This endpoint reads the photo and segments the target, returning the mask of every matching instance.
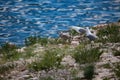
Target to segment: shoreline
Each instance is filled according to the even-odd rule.
[[[116,73],[120,73],[120,69],[116,66],[120,67],[119,62],[120,64],[120,35],[116,33],[120,33],[120,25],[117,26],[115,25],[108,24],[109,26],[103,28],[99,27],[97,29],[93,27],[92,31],[99,31],[96,33],[98,37],[99,35],[99,39],[94,41],[94,43],[93,43],[83,34],[79,34],[75,32],[71,31],[72,38],[70,37],[63,36],[59,39],[53,39],[49,40],[45,38],[42,38],[30,37],[26,43],[26,46],[19,49],[14,45],[10,45],[8,44],[4,46],[1,47],[0,52],[1,52],[0,57],[0,79],[5,80],[27,80],[25,79],[34,80],[40,80],[38,79],[45,80],[66,80],[64,79],[71,80],[89,80],[87,79],[96,80],[112,80],[116,79],[116,80],[120,79],[119,74]],[[112,39],[111,35],[112,36],[114,37]],[[105,37],[107,34],[107,38]]]

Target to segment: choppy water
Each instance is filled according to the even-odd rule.
[[[110,22],[114,22],[120,19],[120,0],[0,0],[0,44],[7,41],[10,42],[12,42],[19,45],[24,44],[24,39],[27,37],[31,35],[35,35],[35,34],[43,36],[50,36],[55,37],[59,36],[57,34],[58,31],[66,30],[70,27],[69,26],[75,25],[85,26],[93,26],[98,24]]]

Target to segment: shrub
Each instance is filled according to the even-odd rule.
[[[119,63],[115,63],[114,66],[113,70],[118,79],[119,80],[120,78],[120,61]]]
[[[27,46],[34,45],[36,42],[37,44],[38,38],[37,36],[31,36],[25,39],[25,45]]]
[[[9,53],[9,52],[14,50],[17,49],[17,46],[13,44],[8,43],[4,43],[6,44],[1,45],[1,49],[0,47],[1,53]]]
[[[4,74],[14,68],[15,65],[11,63],[11,64],[6,65],[8,64],[4,65],[0,65],[0,74]]]
[[[81,78],[80,77],[76,77],[71,80],[81,80]]]
[[[88,49],[85,48],[81,49],[75,49],[74,54],[73,58],[74,57],[77,63],[78,62],[79,64],[92,63],[97,61],[98,59],[99,61],[99,58],[102,53],[102,51],[99,51],[99,48],[92,48]]]
[[[34,62],[28,66],[34,70],[38,71],[41,70],[48,70],[55,67],[59,67],[60,65],[60,63],[62,59],[63,54],[62,56],[59,52],[59,49],[49,49],[51,50],[46,50],[44,55],[41,61],[38,61]]]
[[[34,48],[35,47],[31,46],[26,48],[25,47],[24,52],[21,53],[21,57],[26,59],[34,56],[36,54],[33,53],[34,49]]]
[[[53,43],[53,41],[47,38],[43,38],[38,36],[31,36],[25,39],[25,45],[28,46],[33,45],[37,43],[39,43],[43,46],[46,46],[49,42],[52,43]],[[54,41],[55,41],[55,40],[54,39]]]
[[[40,80],[55,80],[53,78],[49,76],[50,77],[40,78]]]
[[[105,80],[110,80],[110,79],[106,77],[107,78],[102,79]]]
[[[119,51],[115,49],[114,48],[113,55],[116,56],[120,56],[120,51]]]
[[[4,43],[6,44],[2,45],[0,50],[2,54],[1,54],[3,59],[7,60],[11,60],[19,58],[20,54],[16,51],[17,47],[16,45],[8,43]]]
[[[97,34],[99,37],[99,41],[102,42],[116,42],[114,43],[119,42],[120,42],[120,26],[113,24],[109,25],[108,25],[102,29],[99,30]]]
[[[92,80],[94,73],[94,65],[92,63],[91,65],[87,65],[84,70],[84,77],[89,80]]]
[[[109,63],[108,63],[101,65],[101,67],[110,69],[111,67]]]

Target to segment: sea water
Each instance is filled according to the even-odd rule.
[[[45,37],[59,37],[58,32],[62,31],[67,30],[71,27],[69,26],[79,26],[84,27],[88,26],[89,27],[94,26],[98,24],[102,24],[111,22],[115,22],[119,20],[120,18],[120,0],[0,0],[0,44],[4,43],[5,42],[10,42],[14,43],[18,45],[23,45],[24,43],[25,38],[29,37],[27,36],[35,35]]]

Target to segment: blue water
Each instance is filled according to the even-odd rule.
[[[45,37],[51,36],[52,37],[58,37],[57,31],[58,32],[59,31],[68,30],[70,26],[75,25],[73,26],[78,26],[78,25],[83,27],[88,26],[92,26],[103,23],[114,22],[119,20],[120,18],[120,0],[0,0],[0,44],[4,43],[5,42],[10,42],[14,43],[18,45],[23,45],[24,43],[24,39],[29,36],[32,35],[39,35]]]

